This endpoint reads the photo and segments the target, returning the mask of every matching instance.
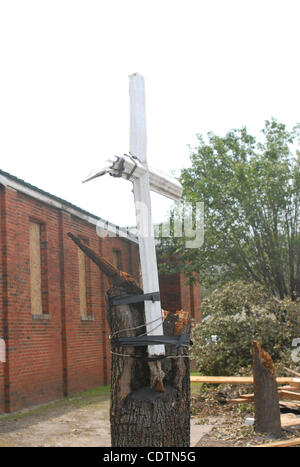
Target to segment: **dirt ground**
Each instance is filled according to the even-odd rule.
[[[0,416],[0,447],[10,446],[29,447],[110,447],[109,404],[109,388],[102,387],[74,395],[66,399],[38,406],[12,414]],[[267,436],[255,433],[252,426],[245,426],[245,417],[253,417],[253,405],[249,404],[234,406],[226,401],[232,396],[232,390],[204,388],[192,392],[191,431],[191,446],[200,447],[243,447],[267,443],[274,441]],[[284,430],[282,439],[299,437],[300,430],[290,432]]]
[[[208,386],[204,386],[194,391],[192,397],[192,419],[205,426],[212,426],[210,430],[200,438],[196,445],[198,447],[247,447],[266,444],[278,441],[283,441],[289,439],[300,437],[300,430],[296,428],[282,430],[282,435],[280,439],[275,439],[271,436],[264,434],[255,432],[253,426],[247,426],[245,422],[245,418],[254,418],[254,403],[236,404],[229,403],[230,398],[239,397],[239,393],[253,392],[253,387],[240,388],[227,385],[219,386],[212,385]],[[282,424],[286,420],[300,417],[300,414],[290,413],[281,413]]]
[[[109,388],[97,388],[66,399],[43,405],[9,415],[0,416],[0,447],[10,446],[25,447],[110,447],[109,402]],[[211,431],[213,424],[198,424],[198,418],[193,418],[191,425],[191,446],[195,446],[199,440]]]
[[[85,447],[110,446],[109,407],[109,394],[101,394],[101,390],[95,390],[80,394],[62,401],[58,401],[6,416],[0,416],[0,446],[37,447]]]

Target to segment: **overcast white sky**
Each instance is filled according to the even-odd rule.
[[[134,206],[130,183],[107,176],[82,185],[81,181],[92,169],[100,166],[103,158],[129,151],[129,110],[128,75],[137,71],[145,76],[148,135],[148,163],[168,172],[173,169],[176,173],[189,164],[188,144],[196,144],[196,134],[211,131],[221,135],[230,129],[245,126],[256,135],[266,120],[272,116],[291,126],[300,120],[300,97],[299,34],[300,4],[299,0],[105,0],[46,0],[0,0],[0,168],[120,225],[135,225]],[[153,198],[154,221],[161,221],[170,202],[155,194]]]

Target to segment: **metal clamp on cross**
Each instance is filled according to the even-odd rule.
[[[176,179],[155,169],[148,167],[146,153],[147,145],[146,124],[145,91],[144,79],[139,73],[129,76],[130,82],[130,154],[121,157],[117,156],[107,161],[104,167],[84,181],[88,181],[108,173],[112,176],[119,177],[132,181],[133,185],[138,234],[139,250],[144,294],[152,294],[159,291],[159,285],[153,226],[152,220],[150,190],[157,192],[173,200],[180,200],[182,193],[182,186]],[[160,298],[154,301],[145,300],[145,316],[147,324],[147,334],[154,336],[163,335],[163,330]],[[148,345],[148,353],[150,357],[165,354],[164,345]]]

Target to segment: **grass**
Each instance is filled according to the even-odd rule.
[[[191,395],[197,395],[200,389],[203,385],[203,383],[195,382],[191,382],[190,386],[191,388]],[[191,371],[190,372],[190,376],[201,376],[200,372],[195,370]]]
[[[40,415],[44,415],[51,411],[51,410],[69,406],[78,408],[87,406],[95,404],[106,401],[109,397],[110,391],[110,386],[102,386],[94,388],[88,390],[73,394],[73,395],[56,401],[44,404],[34,407],[30,409],[23,409],[22,411],[13,413],[12,414],[0,416],[0,421],[18,420],[32,415],[38,416]]]
[[[94,388],[74,394],[73,395],[62,399],[36,406],[32,408],[26,409],[6,415],[0,415],[0,421],[18,420],[33,415],[44,415],[54,409],[58,409],[63,407],[72,406],[78,408],[95,404],[106,401],[109,397],[110,391],[110,386],[102,386]],[[191,392],[194,393],[198,391],[199,387],[203,385],[202,383],[191,383]],[[195,376],[200,375],[199,371],[190,371],[191,376]]]

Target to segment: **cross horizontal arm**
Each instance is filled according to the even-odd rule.
[[[146,173],[147,169],[138,159],[125,155],[123,156],[115,156],[113,159],[105,161],[104,165],[101,169],[83,181],[86,182],[106,174],[109,173],[111,176],[120,177],[133,181],[133,182],[141,177]],[[178,180],[156,169],[149,167],[150,190],[165,196],[173,200],[179,200],[182,195],[182,186]]]

